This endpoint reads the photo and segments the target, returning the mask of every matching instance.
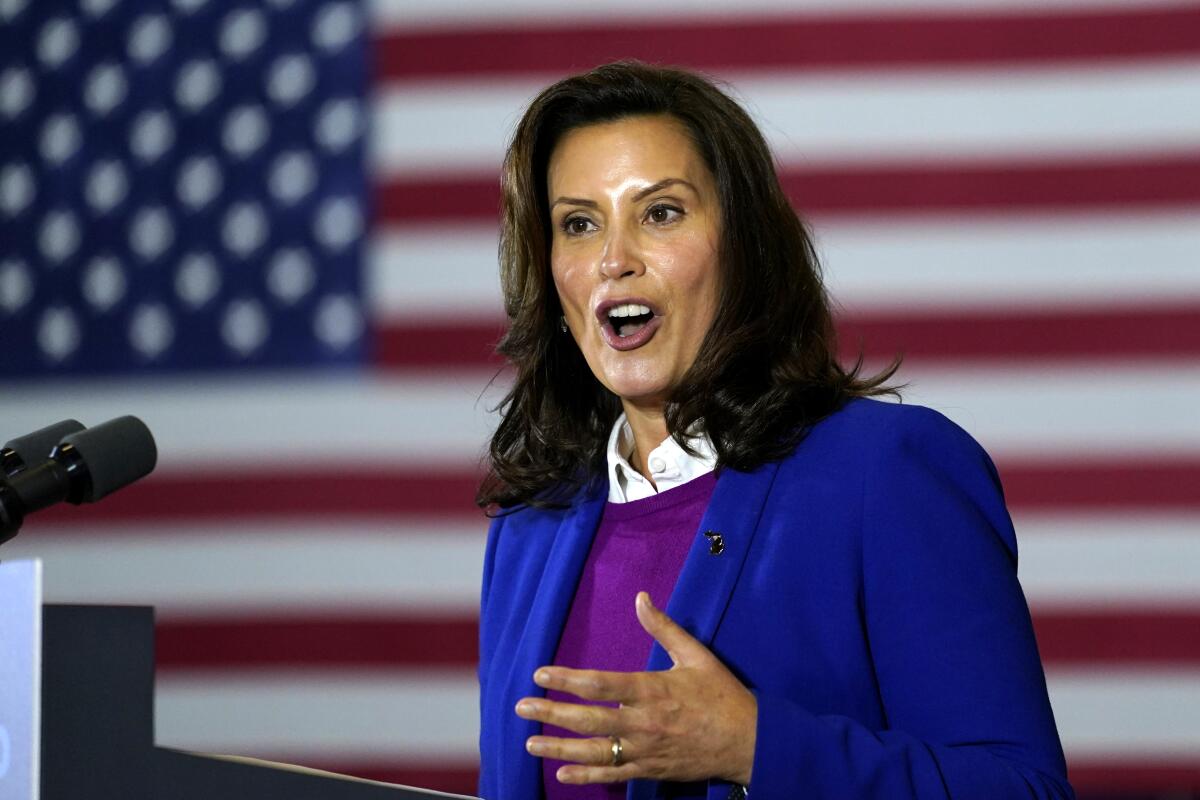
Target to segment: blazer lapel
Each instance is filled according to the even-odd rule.
[[[566,512],[546,556],[546,565],[509,674],[506,694],[513,706],[521,697],[544,696],[545,690],[533,683],[532,675],[537,668],[551,663],[607,498],[607,484],[601,481],[599,487],[590,490],[581,501]],[[527,738],[540,732],[540,723],[518,717],[514,710],[503,719],[507,728],[503,740],[510,745],[511,768],[517,773],[511,786],[528,787],[534,797],[541,786],[540,761],[527,754],[524,744]]]
[[[711,644],[747,555],[778,467],[777,463],[769,463],[748,474],[726,468],[721,473],[666,609],[668,615],[706,646]],[[647,666],[647,670],[666,670],[673,665],[664,649],[656,643],[653,647]]]
[[[747,474],[726,468],[720,473],[711,500],[702,520],[666,609],[667,614],[706,646],[710,646],[742,568],[778,467],[778,463],[769,463]],[[629,782],[626,800],[649,800],[657,796],[659,781],[638,780]],[[648,661],[647,671],[670,670],[672,661],[663,648],[655,642]],[[707,531],[720,536],[720,546],[715,546],[714,538],[706,536]],[[729,787],[721,783],[722,788],[710,787],[710,791],[727,792]]]

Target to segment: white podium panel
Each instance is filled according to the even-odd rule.
[[[38,800],[39,794],[41,648],[42,564],[40,560],[0,563],[0,797],[15,800]]]

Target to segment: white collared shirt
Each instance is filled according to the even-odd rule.
[[[717,458],[710,439],[703,433],[687,437],[688,444],[697,452],[696,456],[690,455],[670,436],[650,452],[647,462],[653,479],[653,483],[635,469],[628,460],[635,447],[631,428],[623,412],[615,422],[608,442],[607,453],[609,488],[608,501],[615,503],[623,503],[646,498],[688,482],[714,470]]]

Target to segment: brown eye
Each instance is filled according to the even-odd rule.
[[[574,235],[580,235],[589,232],[592,223],[586,217],[568,217],[561,222],[561,227],[567,234]]]
[[[651,221],[657,224],[663,224],[673,222],[678,216],[682,214],[682,210],[669,206],[660,204],[651,207],[647,213],[647,218]]]

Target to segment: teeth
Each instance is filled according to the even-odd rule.
[[[611,308],[608,312],[608,317],[624,317],[651,314],[651,309],[643,305],[629,303],[631,304],[625,304]]]

